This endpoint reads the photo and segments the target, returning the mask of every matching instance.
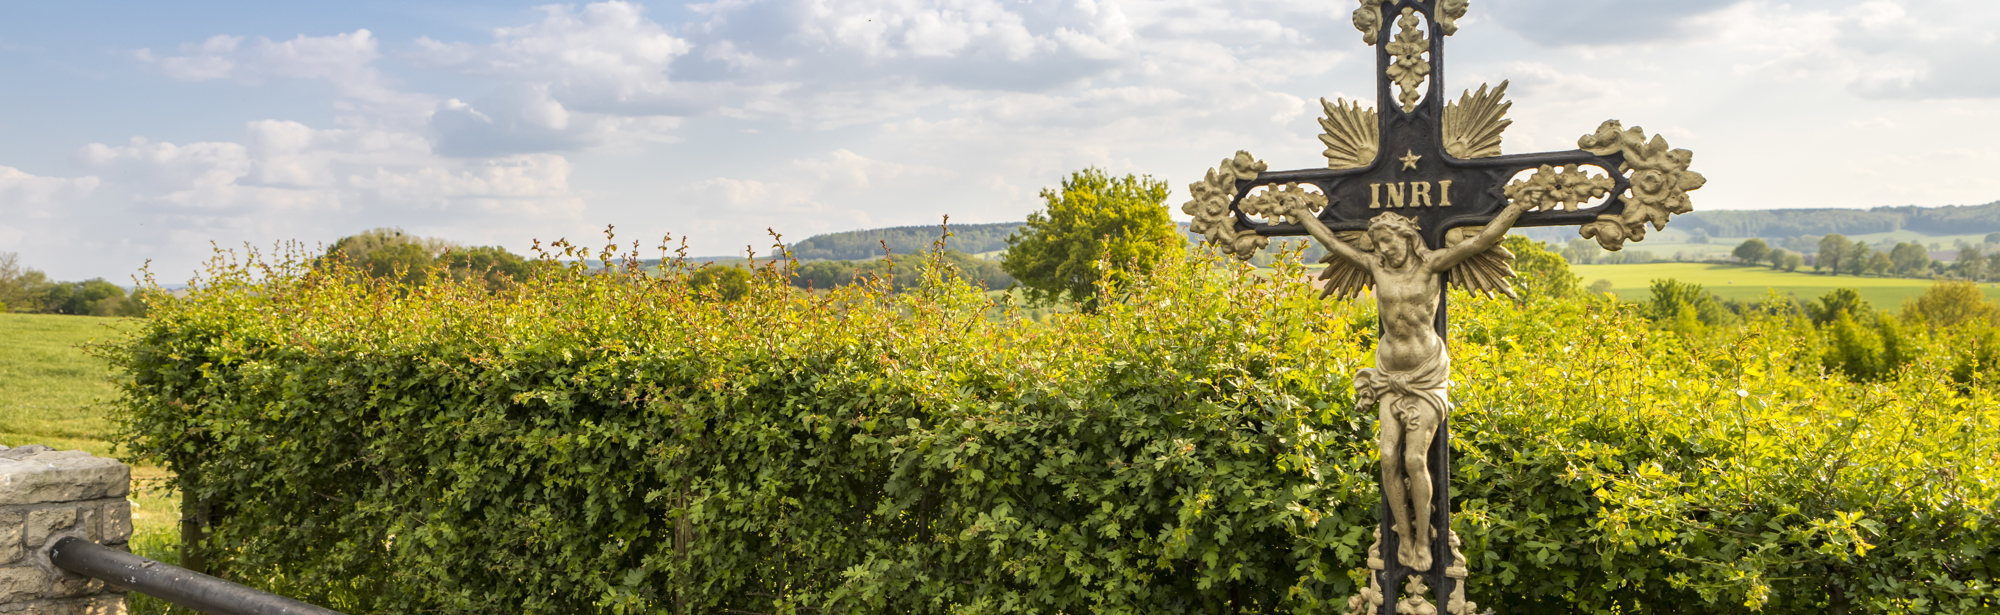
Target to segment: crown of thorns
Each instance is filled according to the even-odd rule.
[[[1368,226],[1369,232],[1379,228],[1386,228],[1400,235],[1419,235],[1419,227],[1414,219],[1401,216],[1391,212],[1385,212],[1371,219]]]

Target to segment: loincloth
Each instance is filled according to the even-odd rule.
[[[1375,368],[1365,368],[1359,371],[1354,379],[1356,409],[1365,409],[1378,403],[1384,404],[1403,425],[1405,429],[1414,429],[1420,424],[1416,413],[1428,410],[1442,420],[1451,407],[1448,394],[1449,382],[1449,357],[1441,351],[1434,354],[1415,370],[1392,371]]]

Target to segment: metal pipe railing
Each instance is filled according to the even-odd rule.
[[[49,552],[50,561],[57,567],[151,596],[210,615],[344,615],[338,612],[266,592],[73,537],[65,537],[55,542]]]

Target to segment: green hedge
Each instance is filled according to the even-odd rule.
[[[806,293],[769,271],[738,301],[684,283],[685,274],[554,267],[505,292],[449,280],[410,289],[309,270],[302,255],[219,259],[186,299],[161,306],[130,341],[104,351],[123,367],[128,450],[174,470],[183,490],[217,503],[216,541],[239,578],[278,576],[355,613],[1107,613],[1336,612],[1353,591],[1377,500],[1372,414],[1350,411],[1349,374],[1368,363],[1375,330],[1371,304],[1319,300],[1291,268],[1266,277],[1190,255],[1105,302],[1101,312],[1027,319],[936,268],[929,284],[892,294],[885,283]],[[1473,568],[1470,598],[1501,613],[1977,612],[1995,609],[1995,477],[2000,425],[1993,381],[1938,378],[1966,355],[1949,330],[1913,341],[1925,348],[1901,379],[1859,385],[1821,370],[1825,336],[1799,317],[1767,316],[1705,339],[1655,331],[1628,306],[1533,296],[1520,305],[1454,296],[1456,522]]]

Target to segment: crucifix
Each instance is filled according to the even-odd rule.
[[[1609,251],[1645,237],[1647,223],[1662,230],[1671,215],[1693,211],[1687,193],[1706,181],[1688,168],[1693,154],[1614,120],[1605,122],[1570,151],[1501,155],[1507,82],[1447,101],[1443,81],[1443,42],[1467,11],[1468,0],[1362,0],[1352,19],[1364,42],[1375,47],[1378,95],[1375,110],[1354,101],[1322,101],[1326,169],[1268,172],[1267,164],[1240,150],[1190,187],[1193,198],[1182,210],[1194,218],[1191,229],[1227,253],[1246,261],[1276,236],[1309,235],[1325,246],[1324,296],[1358,297],[1372,289],[1381,316],[1376,365],[1355,375],[1356,410],[1377,413],[1383,499],[1375,542],[1368,551],[1369,583],[1347,602],[1352,615],[1437,615],[1439,602],[1450,615],[1472,615],[1476,605],[1464,598],[1468,567],[1450,525],[1449,378],[1445,292],[1450,285],[1475,293],[1512,295],[1513,255],[1498,244],[1515,226],[1574,226]]]

